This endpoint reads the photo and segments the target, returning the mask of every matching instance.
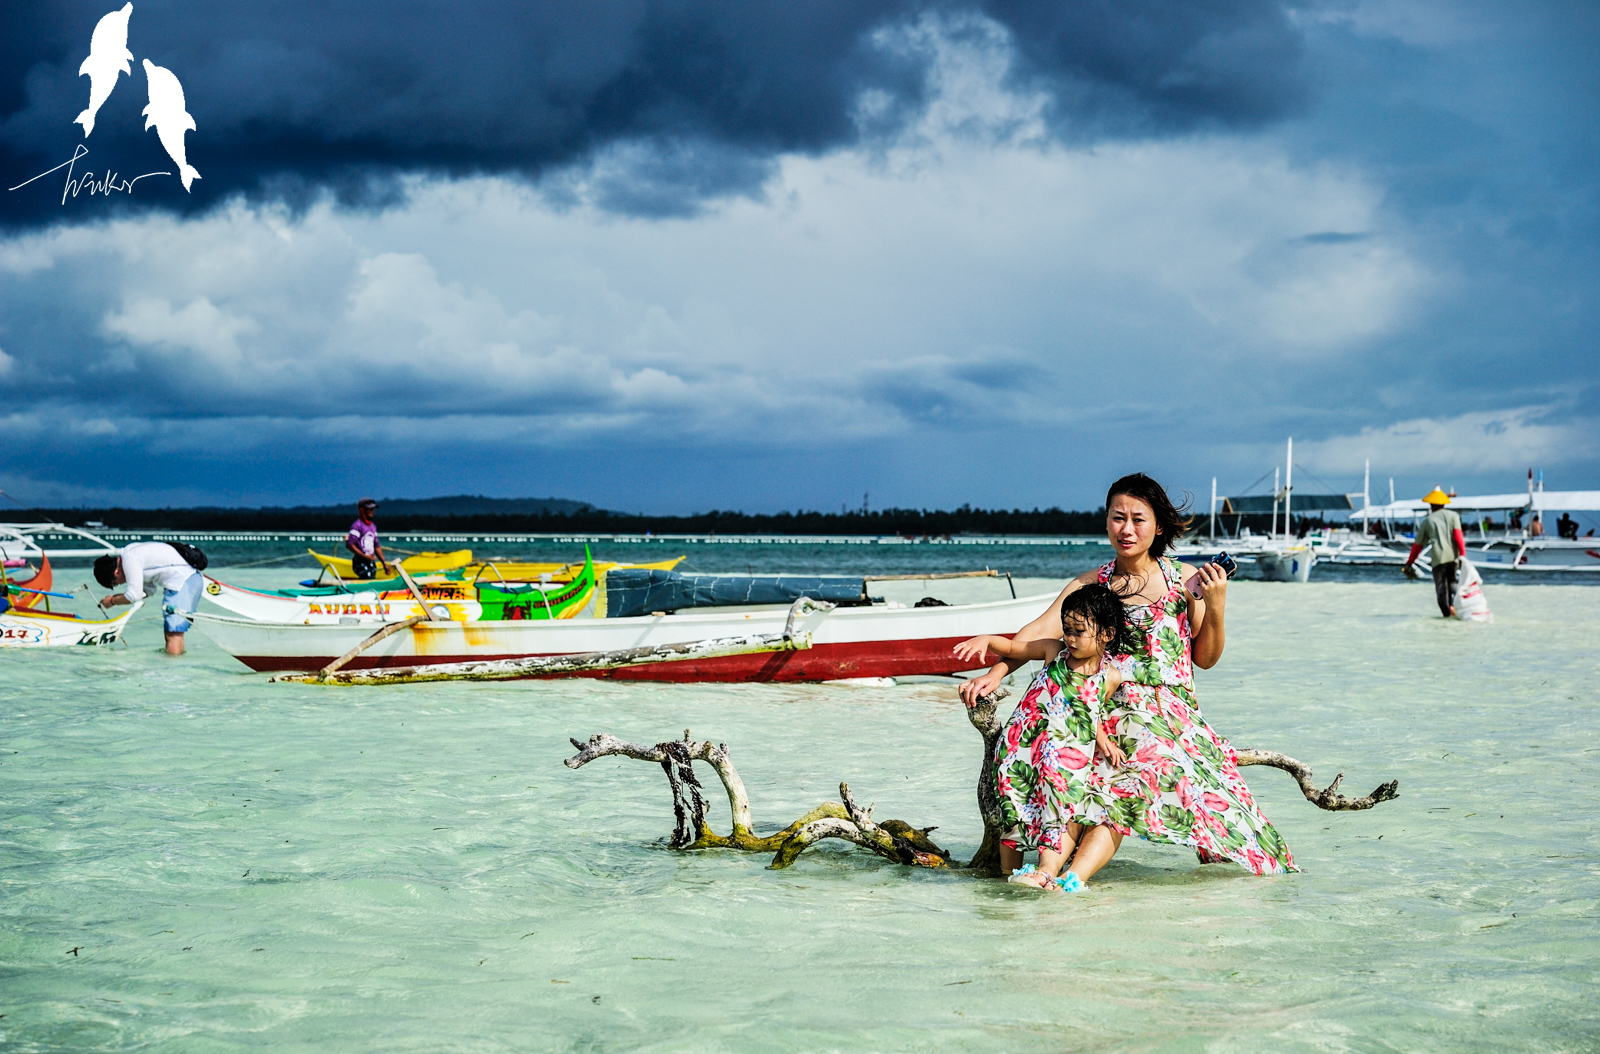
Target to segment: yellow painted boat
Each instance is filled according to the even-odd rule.
[[[459,571],[465,580],[509,581],[526,582],[540,580],[542,575],[549,574],[553,583],[570,582],[583,572],[584,561],[565,563],[505,562],[472,563],[472,550],[459,550],[449,553],[421,553],[398,561],[409,574],[417,575]],[[594,562],[594,570],[597,576],[613,568],[672,570],[687,557],[681,556],[669,560],[643,563]],[[307,550],[323,567],[331,570],[346,581],[354,578],[350,560]]]
[[[464,549],[447,553],[425,552],[404,558],[399,563],[412,575],[453,570],[469,565],[472,560],[472,550]],[[308,550],[325,568],[330,568],[342,578],[349,579],[354,577],[351,560],[347,558],[328,556]]]

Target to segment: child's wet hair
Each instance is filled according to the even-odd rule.
[[[1095,630],[1097,636],[1111,635],[1105,650],[1113,654],[1129,654],[1134,650],[1131,635],[1126,624],[1122,600],[1108,587],[1101,583],[1090,583],[1068,594],[1061,604],[1060,614],[1064,623],[1067,615],[1078,615]]]

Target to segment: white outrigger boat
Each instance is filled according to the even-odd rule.
[[[1536,484],[1533,470],[1529,469],[1527,491],[1502,494],[1453,496],[1448,507],[1461,515],[1469,555],[1477,569],[1556,572],[1600,572],[1600,537],[1567,538],[1532,535],[1529,526],[1494,529],[1486,522],[1491,514],[1499,513],[1504,523],[1510,524],[1512,516],[1538,517],[1546,530],[1553,530],[1550,514],[1600,511],[1600,491],[1544,491],[1542,476]],[[1429,507],[1420,501],[1392,501],[1388,504],[1354,511],[1349,518],[1388,523],[1412,521],[1428,514]],[[1393,554],[1389,562],[1402,563],[1410,547],[1410,539],[1397,533],[1385,548]]]
[[[107,645],[118,641],[129,621],[142,605],[142,600],[128,607],[116,618],[104,620],[80,619],[70,615],[39,610],[12,608],[0,615],[0,648],[21,648]]]
[[[424,622],[377,642],[349,663],[351,670],[603,652],[753,635],[810,634],[811,646],[805,650],[709,657],[600,671],[585,675],[628,679],[681,682],[736,681],[823,681],[958,673],[970,667],[953,656],[954,644],[981,633],[1010,635],[1037,615],[1053,597],[1043,595],[985,603],[923,607],[876,603],[795,613],[789,604],[708,608],[616,618],[580,618],[548,621]],[[362,644],[379,627],[373,624],[325,625],[261,622],[199,613],[196,626],[227,652],[255,671],[315,671]]]
[[[108,645],[116,642],[143,601],[130,606],[113,619],[85,619],[63,612],[50,610],[48,598],[71,600],[73,595],[50,590],[53,578],[49,558],[98,556],[119,551],[116,547],[85,530],[54,523],[0,523],[0,561],[9,566],[38,558],[42,567],[35,577],[24,582],[6,581],[4,610],[0,612],[0,648],[29,648]],[[95,548],[44,547],[52,535],[84,539],[95,544]]]
[[[422,604],[412,595],[394,595],[394,590],[259,590],[236,586],[206,575],[202,596],[206,600],[237,616],[255,621],[325,625],[368,625],[375,627],[423,613]],[[458,588],[441,587],[432,583],[423,583],[418,586],[434,617],[458,621],[474,621],[481,616],[482,606],[471,594]]]
[[[255,621],[317,625],[381,625],[415,616],[466,622],[509,620],[570,619],[583,610],[596,592],[596,566],[588,552],[577,573],[558,583],[548,571],[539,582],[510,583],[504,580],[471,580],[452,572],[417,580],[404,571],[400,580],[339,582],[331,586],[278,590],[255,590],[229,584],[207,575],[202,597],[232,613]]]

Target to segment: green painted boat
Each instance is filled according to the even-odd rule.
[[[571,582],[561,583],[546,590],[534,583],[513,585],[489,584],[480,580],[477,585],[477,598],[483,609],[478,621],[544,620],[573,618],[588,604],[595,590],[596,576],[592,557],[586,545],[584,566]]]

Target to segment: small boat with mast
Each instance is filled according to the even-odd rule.
[[[1264,579],[1306,583],[1320,555],[1312,539],[1295,537],[1292,527],[1294,509],[1309,512],[1349,511],[1354,507],[1349,494],[1317,494],[1295,495],[1293,481],[1293,437],[1288,438],[1286,465],[1273,468],[1273,488],[1271,494],[1219,497],[1213,477],[1207,536],[1187,540],[1173,551],[1178,557],[1204,559],[1224,549],[1237,557],[1254,557]],[[1267,534],[1255,535],[1243,523],[1245,517],[1270,516]],[[1227,532],[1226,517],[1234,517],[1233,533]],[[1222,520],[1222,537],[1218,537],[1219,516]]]

